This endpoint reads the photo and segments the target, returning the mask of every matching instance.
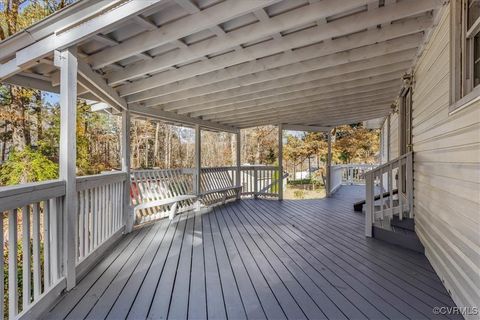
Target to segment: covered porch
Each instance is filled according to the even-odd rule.
[[[226,319],[268,319],[378,319],[382,318],[401,319],[446,318],[432,313],[434,307],[453,307],[453,302],[424,255],[364,237],[364,214],[354,212],[351,204],[364,196],[364,187],[343,185],[333,197],[320,200],[243,200],[216,207],[212,210],[182,214],[171,220],[162,220],[137,229],[125,237],[87,274],[79,280],[75,289],[63,296],[44,318],[51,319],[145,319]]]
[[[436,315],[433,308],[456,306],[424,255],[371,239],[374,225],[396,216],[413,220],[413,154],[405,152],[377,168],[369,166],[345,167],[331,165],[332,132],[336,126],[385,117],[392,112],[392,103],[406,86],[406,75],[420,54],[444,1],[438,0],[330,0],[192,1],[186,0],[98,1],[81,1],[0,44],[0,79],[7,83],[59,93],[61,114],[59,180],[0,189],[0,211],[7,217],[8,235],[0,237],[9,241],[8,294],[2,297],[9,305],[0,312],[12,319],[28,319],[41,316],[47,319],[239,318],[378,319],[454,318],[458,315]],[[195,167],[186,169],[132,170],[130,163],[130,119],[151,119],[195,129]],[[76,177],[76,122],[77,98],[100,101],[93,109],[121,117],[121,170],[87,177]],[[320,200],[283,201],[283,129],[328,133],[325,185],[328,198]],[[271,124],[278,127],[277,165],[273,166],[243,166],[240,160],[240,129]],[[234,167],[202,168],[202,130],[229,132],[236,135],[236,161]],[[353,212],[353,203],[365,198],[365,213]],[[18,243],[30,243],[21,254],[17,250]],[[399,113],[405,116],[405,104],[400,103]],[[366,186],[346,185],[366,181]],[[382,192],[376,201],[376,187]]]

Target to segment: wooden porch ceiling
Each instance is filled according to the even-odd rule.
[[[432,314],[432,308],[442,306],[451,307],[455,305],[425,257],[420,254],[364,237],[363,216],[353,212],[351,204],[359,196],[363,196],[363,187],[343,186],[332,199],[296,201],[243,200],[216,208],[210,213],[192,213],[179,215],[171,223],[167,220],[142,228],[125,237],[72,291],[65,295],[47,315],[47,319],[142,319],[146,318],[159,319],[265,319],[420,319],[443,318],[462,319],[459,315],[445,316]]]
[[[53,50],[77,45],[79,55],[79,94],[86,98],[101,100],[118,109],[128,108],[134,114],[221,129],[242,128],[267,124],[287,123],[297,125],[329,126],[377,118],[389,113],[391,104],[400,90],[402,74],[408,71],[419,52],[426,33],[433,24],[435,13],[444,0],[255,0],[249,1],[223,0],[151,0],[139,2],[108,1],[109,11],[104,11],[105,1],[86,0],[50,17],[21,34],[0,43],[0,78],[7,82],[58,92],[59,72],[53,65]],[[111,23],[105,23],[107,13],[111,15]],[[77,16],[84,12],[84,19]]]

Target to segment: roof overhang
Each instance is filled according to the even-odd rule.
[[[197,124],[209,129],[236,132],[239,128],[282,123],[286,125],[324,128],[382,117],[388,114],[401,86],[401,76],[410,70],[423,44],[425,31],[432,27],[434,14],[442,5],[444,0],[321,0],[225,0],[141,0],[82,0],[60,11],[20,33],[0,42],[0,79],[9,83],[54,92],[59,92],[59,72],[54,63],[54,51],[76,46],[79,61],[78,92],[80,97],[104,102],[112,107],[112,112],[128,109],[139,116],[192,125]]]

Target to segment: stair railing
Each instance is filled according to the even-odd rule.
[[[367,237],[372,237],[372,227],[375,221],[383,220],[397,214],[400,220],[406,217],[413,218],[413,153],[409,152],[368,172],[365,173],[366,185],[365,222],[365,233]]]

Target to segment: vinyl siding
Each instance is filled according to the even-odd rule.
[[[414,76],[412,124],[414,159],[414,205],[417,233],[425,247],[427,256],[458,306],[463,307],[480,306],[480,102],[452,115],[448,114],[449,100],[449,65],[450,61],[449,42],[449,11],[447,7],[443,12],[439,22],[414,69]],[[398,139],[392,139],[391,148],[398,152]],[[398,121],[395,130],[398,138]]]
[[[390,149],[389,151],[390,155],[390,160],[392,160],[398,157],[399,155],[399,122],[398,113],[395,113],[390,115]]]
[[[382,125],[380,134],[381,138],[380,153],[380,163],[384,163],[388,162],[388,134],[387,129],[388,131],[388,126],[387,122],[389,118],[387,117],[384,121]]]

